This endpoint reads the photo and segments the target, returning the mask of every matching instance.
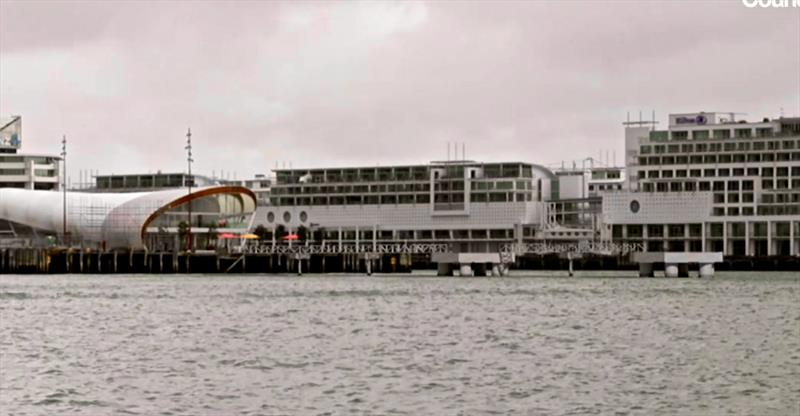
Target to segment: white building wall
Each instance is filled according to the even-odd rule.
[[[603,195],[602,212],[604,224],[680,224],[705,222],[711,220],[713,194],[709,192],[663,193],[645,193],[619,192]],[[635,200],[638,205],[638,212],[634,212],[632,205]]]
[[[280,225],[290,228],[296,228],[302,225],[309,228],[311,222],[320,227],[370,227],[377,225],[384,229],[401,229],[405,230],[432,229],[512,228],[515,224],[539,224],[543,207],[542,202],[506,202],[504,203],[470,203],[469,215],[441,215],[431,216],[430,204],[363,205],[309,206],[287,207],[264,206],[257,208],[254,226],[261,225],[270,228]],[[267,221],[270,211],[274,216],[273,222]],[[304,211],[307,220],[301,222],[301,215]],[[290,221],[284,221],[285,213],[289,213]]]

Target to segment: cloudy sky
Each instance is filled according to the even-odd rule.
[[[75,182],[80,170],[120,173],[185,170],[184,135],[191,125],[195,147],[195,171],[244,177],[280,166],[304,167],[417,163],[447,158],[447,143],[466,143],[467,158],[486,161],[519,160],[547,164],[610,153],[622,162],[622,125],[627,113],[649,115],[653,109],[663,125],[667,112],[744,111],[750,119],[800,114],[800,9],[749,9],[738,0],[708,1],[666,1],[370,2],[218,2],[205,1],[23,2],[0,0],[0,115],[23,115],[23,151],[59,153],[62,133],[69,139],[70,174]]]

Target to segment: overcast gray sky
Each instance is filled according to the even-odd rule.
[[[663,124],[668,112],[741,111],[751,118],[800,115],[800,9],[749,9],[739,0],[712,1],[412,2],[221,2],[201,1],[23,2],[0,0],[0,115],[23,115],[23,151],[59,153],[61,134],[68,135],[72,181],[81,169],[99,169],[101,174],[185,170],[184,134],[192,126],[197,172],[236,171],[239,178],[272,169],[276,163],[302,167],[419,163],[446,158],[447,142],[466,142],[467,158],[486,161],[520,160],[546,164],[616,151],[617,161],[622,162],[623,134],[621,123],[629,110],[635,119],[654,110]]]

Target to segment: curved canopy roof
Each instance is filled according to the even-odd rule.
[[[143,247],[146,228],[163,214],[193,201],[210,198],[214,199],[220,216],[245,215],[256,210],[256,198],[253,192],[246,188],[238,186],[213,186],[197,189],[189,195],[185,189],[174,189],[162,191],[135,193],[90,193],[66,192],[68,232],[91,242],[105,241],[108,247]],[[59,192],[8,188],[0,190],[0,218],[52,233],[61,233],[63,229],[63,194]]]

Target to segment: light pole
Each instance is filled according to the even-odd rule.
[[[193,161],[192,156],[191,131],[189,127],[186,135],[187,139],[187,144],[184,149],[187,150],[187,154],[188,176],[186,180],[188,188],[188,194],[191,194],[193,180],[192,175],[191,166]],[[192,202],[190,197],[188,204],[188,230],[187,234],[188,240],[187,245],[187,249],[191,252],[193,248],[192,239]]]
[[[67,217],[66,188],[66,178],[67,174],[66,165],[66,158],[67,154],[66,149],[66,137],[64,134],[62,137],[62,150],[61,154],[62,158],[63,171],[61,183],[62,187],[62,222],[63,230],[62,243],[68,246],[67,221]]]

